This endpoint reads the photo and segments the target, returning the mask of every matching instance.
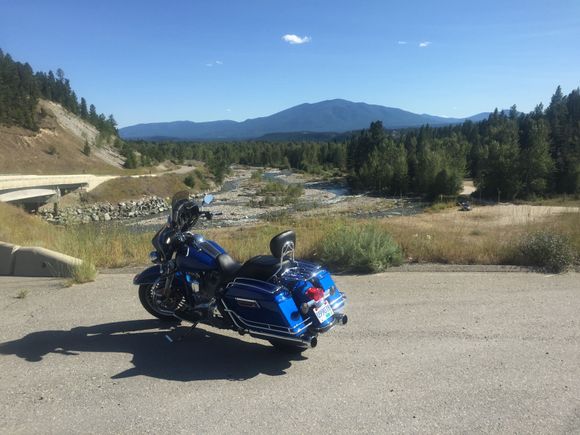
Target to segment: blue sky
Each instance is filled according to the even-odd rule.
[[[580,85],[580,0],[430,1],[412,1],[220,0],[117,0],[80,1],[76,0],[0,0],[0,48],[17,60],[29,62],[36,71],[62,68],[78,95],[95,104],[99,112],[113,113],[121,127],[142,122],[183,120],[204,121],[223,119],[241,120],[271,114],[297,104],[337,98],[403,108],[418,113],[460,117],[517,104],[521,111],[531,111],[538,102],[547,103],[558,84],[567,93]]]

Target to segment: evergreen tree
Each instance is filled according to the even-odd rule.
[[[81,97],[79,110],[81,118],[86,120],[87,118],[88,120],[89,113],[88,115],[87,103],[84,97]]]

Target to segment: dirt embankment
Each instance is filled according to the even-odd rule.
[[[41,100],[38,107],[39,131],[32,131],[17,127],[10,127],[0,126],[0,174],[51,174],[94,173],[99,174],[120,172],[122,158],[108,144],[100,144],[100,149],[96,146],[98,142],[98,132],[95,127],[53,102]],[[83,151],[87,142],[91,147],[91,153],[87,156]]]

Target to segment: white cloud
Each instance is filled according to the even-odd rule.
[[[425,48],[432,44],[431,43],[430,41],[424,41],[419,43],[419,47],[424,48]]]
[[[282,36],[282,39],[290,44],[294,45],[297,44],[302,44],[307,43],[311,41],[311,37],[310,36],[306,36],[300,37],[296,35],[292,34],[286,34]]]
[[[205,66],[208,67],[213,67],[213,63],[206,63]]]
[[[400,45],[406,45],[407,43],[407,41],[398,41],[397,44]]]
[[[223,61],[217,60],[215,62],[216,65],[223,65]]]
[[[205,64],[206,67],[220,66],[223,65],[223,61],[217,60],[216,61],[208,63]]]

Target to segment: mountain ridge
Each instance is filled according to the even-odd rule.
[[[412,128],[427,124],[440,126],[460,123],[469,120],[477,121],[487,117],[488,113],[480,113],[467,118],[448,118],[425,114],[416,114],[402,109],[341,99],[333,99],[312,103],[303,103],[270,115],[240,121],[224,120],[204,122],[182,121],[137,124],[119,129],[120,136],[124,139],[140,139],[163,138],[179,140],[213,140],[254,139],[278,133],[341,133],[367,128],[371,122],[380,120],[386,129]]]

